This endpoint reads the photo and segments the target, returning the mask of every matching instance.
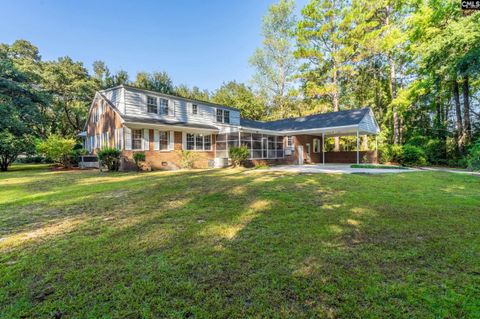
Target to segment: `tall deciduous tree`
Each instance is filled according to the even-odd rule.
[[[291,95],[294,83],[294,75],[297,70],[297,62],[293,55],[294,47],[294,35],[296,24],[296,19],[294,13],[295,6],[293,0],[281,0],[276,4],[274,4],[269,7],[267,15],[264,17],[262,30],[263,42],[262,48],[257,48],[254,54],[250,59],[250,64],[255,68],[256,72],[253,78],[253,83],[259,88],[260,92],[268,98],[269,108],[268,112],[271,117],[277,117],[284,118],[292,115],[294,105],[291,100]]]
[[[131,84],[139,88],[155,91],[162,93],[169,94],[174,94],[174,88],[173,83],[170,77],[167,73],[163,71],[164,72],[155,72],[151,73],[145,72],[141,72],[137,73],[135,81]]]

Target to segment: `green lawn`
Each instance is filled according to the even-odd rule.
[[[100,173],[96,171],[50,171],[44,167],[35,170],[25,169],[0,174],[0,318],[233,318],[256,317],[426,318],[480,318],[480,177],[439,172],[424,172],[378,175],[361,175],[289,174],[225,169],[221,170],[138,173]]]

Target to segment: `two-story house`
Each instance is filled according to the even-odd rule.
[[[126,169],[133,165],[133,152],[144,152],[147,161],[153,169],[173,169],[181,167],[181,150],[188,150],[195,153],[195,166],[200,168],[225,166],[228,161],[228,149],[233,146],[246,145],[250,150],[250,161],[257,162],[302,164],[309,163],[342,162],[358,162],[367,156],[371,162],[376,162],[376,151],[360,151],[359,136],[378,134],[379,129],[372,112],[369,108],[320,114],[268,122],[241,119],[239,110],[232,107],[194,100],[122,85],[97,92],[90,108],[83,136],[85,148],[92,153],[104,147],[115,147],[122,151],[122,168]],[[357,152],[340,152],[334,155],[324,151],[323,142],[326,137],[352,135],[357,136]]]

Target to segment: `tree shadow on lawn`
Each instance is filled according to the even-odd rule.
[[[456,270],[447,258],[458,258],[431,229],[414,229],[414,220],[403,220],[397,212],[412,198],[397,194],[396,188],[389,185],[391,178],[377,178],[373,187],[369,176],[287,175],[279,173],[245,174],[234,172],[201,172],[171,177],[154,176],[148,180],[128,181],[145,187],[126,194],[127,200],[119,203],[115,198],[100,212],[87,212],[87,221],[67,234],[60,234],[43,242],[11,251],[2,261],[6,268],[3,278],[8,278],[5,295],[0,301],[10,313],[39,317],[58,312],[66,316],[159,317],[307,317],[430,316],[435,311],[452,315],[466,315],[465,307],[458,303],[472,300],[465,283],[454,289],[450,286],[464,277],[446,272],[446,278],[434,277],[432,273]],[[382,187],[391,202],[387,205],[376,197]],[[416,182],[408,177],[406,187],[415,187]],[[452,302],[453,293],[465,296]],[[446,253],[447,257],[437,256],[438,252]],[[432,262],[439,267],[430,270]],[[468,270],[472,263],[463,263]],[[433,287],[443,283],[442,289]]]

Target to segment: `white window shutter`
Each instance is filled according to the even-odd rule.
[[[132,150],[132,133],[130,128],[126,127],[124,127],[125,145],[125,150]]]
[[[158,130],[154,130],[154,150],[159,150],[159,132]]]
[[[110,138],[110,133],[111,132],[107,131],[106,136],[106,141],[107,145],[105,146],[110,147],[111,147]]]
[[[174,150],[174,131],[169,131],[168,137],[169,139],[168,149],[170,150]]]
[[[188,114],[193,114],[193,110],[192,103],[190,102],[188,102],[186,103],[187,109]]]
[[[144,129],[143,140],[144,141],[143,146],[143,150],[149,150],[149,129]]]
[[[182,132],[182,150],[186,150],[186,133],[184,132]]]

